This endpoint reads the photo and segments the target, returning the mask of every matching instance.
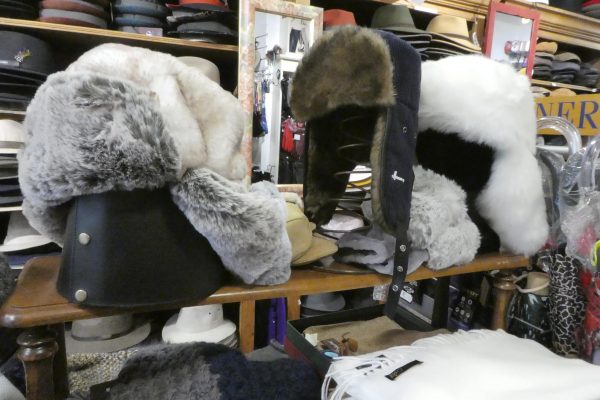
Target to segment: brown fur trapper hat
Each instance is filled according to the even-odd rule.
[[[395,104],[392,81],[392,66],[386,42],[374,31],[358,27],[346,26],[325,33],[302,60],[294,77],[290,104],[296,118],[305,121],[321,116],[342,106],[352,105],[365,106],[383,106]]]

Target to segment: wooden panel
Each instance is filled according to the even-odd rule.
[[[133,309],[86,308],[70,303],[56,291],[56,284],[60,262],[60,257],[39,257],[28,262],[20,276],[15,291],[0,310],[0,325],[8,327],[29,327],[44,324],[50,324],[129,312],[140,312],[203,304],[227,303],[311,294],[346,290],[369,287],[390,283],[390,276],[377,274],[351,275],[335,274],[307,269],[301,270],[293,270],[291,279],[284,284],[271,286],[254,286],[237,284],[224,286],[208,298],[198,302],[167,305]],[[468,264],[435,271],[422,267],[408,276],[407,280],[417,280],[499,269],[510,269],[528,265],[528,259],[519,256],[496,254],[478,256],[474,261]]]
[[[174,38],[148,36],[141,34],[102,29],[66,25],[0,17],[0,29],[10,27],[25,32],[32,32],[59,47],[64,51],[66,47],[73,47],[74,52],[82,52],[103,43],[113,42],[144,47],[154,50],[166,52],[176,55],[192,55],[206,58],[215,61],[233,61],[237,60],[238,47],[234,45],[225,45],[191,41]]]

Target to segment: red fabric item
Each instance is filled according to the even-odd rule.
[[[600,4],[600,0],[590,0],[582,4],[582,8],[585,7],[587,7],[593,5]]]
[[[323,23],[325,28],[336,26],[345,25],[356,25],[355,17],[353,13],[345,10],[337,9],[326,10],[323,14]]]
[[[288,119],[283,122],[282,134],[281,141],[281,149],[286,152],[291,153],[294,149],[294,140],[293,133],[290,120]]]

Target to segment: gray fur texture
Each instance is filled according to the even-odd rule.
[[[392,66],[387,45],[378,34],[368,29],[349,26],[344,26],[327,32],[312,46],[309,53],[304,56],[297,69],[292,87],[290,104],[296,118],[306,121],[324,115],[333,110],[346,105],[369,106],[385,106],[394,104],[394,97],[392,81]]]
[[[467,215],[466,194],[454,181],[418,166],[414,168],[415,178],[413,189],[408,236],[413,248],[427,250],[429,254],[428,266],[436,270],[446,268],[453,265],[465,263],[472,261],[476,254],[480,244],[480,235],[476,226]]]
[[[205,168],[197,168],[187,172],[177,184],[173,185],[171,191],[175,202],[197,230],[208,239],[212,247],[220,256],[223,263],[228,270],[248,284],[262,284],[267,285],[283,283],[290,278],[291,244],[288,238],[285,224],[286,218],[286,207],[283,199],[272,184],[261,183],[255,184],[249,192],[240,184],[228,180]]]
[[[98,74],[61,72],[50,76],[37,92],[28,109],[24,124],[27,131],[24,150],[19,157],[19,180],[24,197],[24,213],[33,227],[57,243],[63,243],[65,209],[60,207],[76,196],[118,190],[149,189],[158,188],[174,180],[181,164],[171,136],[167,132],[161,116],[157,110],[156,100],[149,91],[124,81]]]
[[[290,277],[291,246],[285,229],[286,215],[285,203],[274,185],[265,183],[257,184],[248,191],[242,184],[234,182],[206,169],[190,170],[178,184],[177,175],[181,167],[181,161],[171,136],[165,126],[155,98],[151,92],[130,81],[112,78],[94,73],[62,72],[50,76],[38,91],[28,110],[25,124],[27,135],[23,152],[20,156],[19,178],[24,197],[24,213],[33,227],[57,243],[62,243],[70,200],[76,196],[107,192],[159,188],[171,183],[173,199],[199,232],[207,238],[228,269],[246,283],[273,284],[285,282]]]

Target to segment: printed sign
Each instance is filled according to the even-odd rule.
[[[600,94],[557,97],[536,98],[536,108],[537,118],[548,116],[560,116],[566,119],[575,125],[579,130],[582,135],[595,135],[600,133]],[[558,132],[551,130],[540,132],[546,134],[558,134]]]

